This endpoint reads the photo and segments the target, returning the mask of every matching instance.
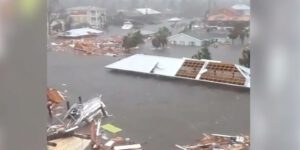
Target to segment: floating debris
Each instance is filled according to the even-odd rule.
[[[101,126],[102,128],[112,133],[117,133],[123,130],[115,126],[110,124],[106,124],[106,125]]]
[[[178,149],[185,150],[249,150],[250,144],[250,140],[249,136],[234,136],[218,134],[213,134],[207,135],[209,134],[203,134],[204,137],[198,141],[199,142],[193,145],[189,145],[183,146],[179,145],[175,145]]]
[[[78,149],[105,150],[141,150],[141,145],[134,142],[130,141],[130,138],[123,138],[116,134],[123,130],[122,129],[111,124],[106,124],[101,127],[101,123],[105,120],[101,120],[109,116],[106,110],[105,111],[106,105],[102,101],[102,95],[83,102],[81,97],[79,97],[79,103],[75,103],[70,107],[69,101],[67,101],[67,111],[62,119],[59,118],[57,114],[53,115],[56,117],[53,119],[57,119],[59,123],[57,124],[48,125],[47,133],[47,137],[48,149],[53,150]],[[90,129],[90,132],[86,132],[86,129]]]
[[[129,57],[123,59],[111,64],[107,65],[106,68],[110,69],[141,73],[153,75],[157,75],[175,78],[187,79],[195,81],[199,81],[213,83],[228,85],[233,86],[250,88],[250,69],[236,64],[231,64],[223,63],[220,61],[202,59],[200,60],[188,58],[174,58],[158,56],[154,56],[141,54],[136,54]]]
[[[78,53],[84,55],[102,55],[115,57],[115,56],[123,54],[127,51],[122,47],[122,41],[123,43],[122,37],[98,38],[100,37],[84,37],[86,38],[76,39],[57,39],[57,41],[51,43],[51,47],[53,51],[69,51],[73,52],[77,54]]]

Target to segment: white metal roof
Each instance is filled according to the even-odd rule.
[[[250,7],[248,5],[242,4],[235,4],[237,5],[234,5],[233,4],[232,9],[239,10],[250,10]]]
[[[63,36],[68,37],[74,37],[87,36],[91,34],[99,34],[103,32],[103,31],[93,29],[89,28],[81,28],[77,29],[73,29],[65,32],[67,33]]]
[[[123,59],[112,64],[106,66],[106,68],[122,70],[144,73],[151,73],[161,75],[170,76],[174,76],[183,63],[182,59],[175,58],[171,58],[158,56],[153,56],[141,54],[136,54],[129,57]]]
[[[183,20],[177,17],[175,17],[173,18],[168,19],[169,22],[177,22]]]
[[[66,9],[69,11],[73,11],[82,10],[90,10],[95,9],[93,10],[98,9],[103,9],[105,8],[101,8],[93,6],[80,6],[76,7],[72,7]]]
[[[154,31],[146,30],[140,30],[141,34],[144,35],[151,35],[156,33]]]
[[[156,14],[160,14],[162,13],[158,11],[150,8],[137,8],[136,10],[144,15],[148,14],[151,15]]]
[[[158,56],[154,56],[141,54],[136,54],[129,57],[122,59],[121,60],[106,66],[106,68],[120,70],[135,72],[143,73],[148,74],[152,74],[172,77],[179,78],[184,78],[176,76],[176,74],[183,64],[185,60],[190,59],[191,58],[174,58]],[[207,71],[206,66],[210,63],[212,62],[217,63],[221,63],[221,61],[209,60],[204,60],[204,59],[200,61],[204,61],[205,63],[199,72],[199,73],[195,79],[189,79],[192,80],[202,81],[209,82],[223,84],[244,87],[250,87],[250,69],[239,65],[235,65],[236,67],[245,78],[246,80],[244,85],[237,85],[225,83],[221,83],[212,81],[201,80],[200,78],[203,73]]]
[[[106,68],[115,69],[131,71],[136,72],[146,73],[150,73],[151,71],[157,63],[157,60],[152,58],[153,57],[144,57],[144,56],[140,54],[137,54],[123,59],[112,64],[106,66]]]

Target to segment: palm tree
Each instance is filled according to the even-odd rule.
[[[234,42],[234,41],[238,36],[239,35],[237,31],[233,29],[231,30],[230,31],[230,32],[228,36],[232,41],[232,45]]]
[[[201,51],[199,51],[194,55],[191,57],[194,59],[200,59],[198,60],[205,59],[211,59],[211,55],[209,51],[208,47],[204,46],[201,48]]]
[[[247,47],[243,47],[245,48],[243,49],[241,58],[239,60],[239,64],[244,66],[250,68],[250,49],[248,45]]]

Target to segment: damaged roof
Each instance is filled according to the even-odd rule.
[[[142,73],[147,74],[152,74],[171,77],[176,78],[181,78],[199,81],[203,81],[208,82],[243,87],[250,87],[250,71],[246,67],[242,67],[238,65],[233,64],[229,64],[223,63],[219,61],[205,60],[199,60],[188,58],[173,58],[167,57],[146,55],[140,54],[136,54],[106,66],[106,68],[127,71]]]
[[[77,28],[79,29],[74,29],[66,31],[62,36],[63,37],[72,37],[70,38],[74,37],[73,38],[86,36],[95,35],[101,34],[103,31],[98,30],[90,28]]]

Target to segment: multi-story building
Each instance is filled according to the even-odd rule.
[[[105,8],[100,8],[92,6],[86,6],[82,7],[78,7],[68,8],[67,11],[69,15],[73,20],[73,24],[81,24],[88,23],[91,27],[96,28],[101,28],[106,23],[107,19],[107,13]]]

